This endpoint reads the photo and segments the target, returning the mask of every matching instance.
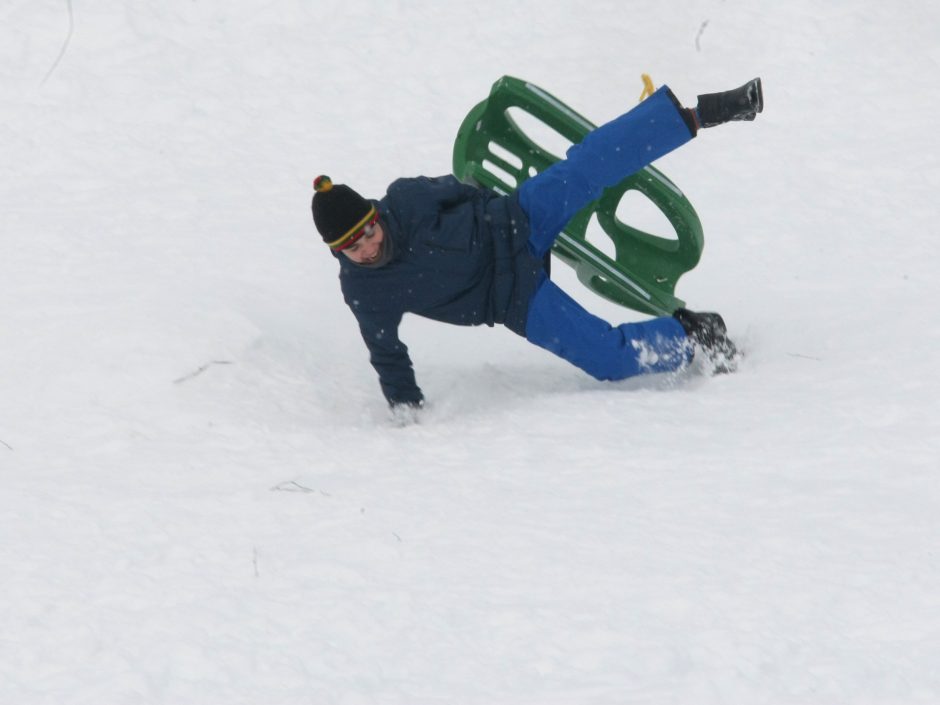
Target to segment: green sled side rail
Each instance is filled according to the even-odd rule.
[[[598,295],[631,309],[657,316],[668,315],[685,303],[673,294],[679,277],[697,265],[704,245],[702,226],[695,210],[677,186],[651,165],[604,191],[603,195],[574,216],[556,240],[551,252],[575,269],[579,280]],[[519,110],[572,143],[580,142],[596,126],[541,88],[517,78],[503,76],[493,85],[489,97],[471,110],[460,127],[454,146],[453,161],[454,174],[463,181],[509,194],[526,180],[560,159],[535,142],[510,115],[510,109]],[[675,230],[676,238],[657,236],[630,226],[617,217],[616,210],[625,193],[631,190],[639,191],[655,204]],[[590,243],[585,235],[594,214],[603,232],[612,240],[615,254],[613,258]]]

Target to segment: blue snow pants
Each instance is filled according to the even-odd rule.
[[[678,104],[667,87],[663,86],[651,96],[623,115],[589,133],[581,143],[570,147],[565,158],[519,186],[519,202],[529,217],[530,227],[529,247],[534,257],[543,257],[567,223],[578,211],[600,196],[605,188],[612,186],[690,140],[693,136],[680,114]],[[528,311],[525,332],[527,340],[565,359],[599,380],[618,380],[644,373],[673,371],[689,363],[692,353],[682,326],[671,316],[641,322],[612,325],[587,311],[543,274]]]

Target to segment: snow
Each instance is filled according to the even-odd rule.
[[[0,7],[0,313],[0,703],[458,703],[557,704],[684,703],[935,703],[940,701],[940,521],[936,207],[940,176],[937,136],[940,9],[935,3],[678,1],[406,3],[251,0],[241,3],[6,0]],[[389,418],[355,324],[339,295],[335,264],[313,231],[309,210],[312,177],[324,172],[375,197],[397,176],[447,173],[456,127],[499,75],[518,75],[548,90],[597,123],[616,116],[637,101],[644,71],[686,100],[763,76],[767,108],[756,122],[711,130],[657,165],[687,193],[705,224],[705,257],[677,288],[692,308],[721,311],[748,355],[738,375],[714,377],[691,374],[600,384],[503,329],[463,329],[407,318],[402,330],[430,405],[418,423],[401,427]],[[597,312],[619,322],[641,317],[594,298],[559,264],[555,278]]]

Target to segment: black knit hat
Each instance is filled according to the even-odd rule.
[[[317,229],[328,246],[335,251],[340,251],[351,245],[362,236],[365,226],[376,220],[377,214],[374,205],[349,187],[341,184],[333,184],[328,176],[322,175],[313,180],[315,193],[312,200],[312,214]]]

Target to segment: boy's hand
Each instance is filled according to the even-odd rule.
[[[403,427],[419,423],[420,413],[425,405],[423,400],[416,402],[399,403],[390,405],[390,413],[392,421],[396,426]]]

